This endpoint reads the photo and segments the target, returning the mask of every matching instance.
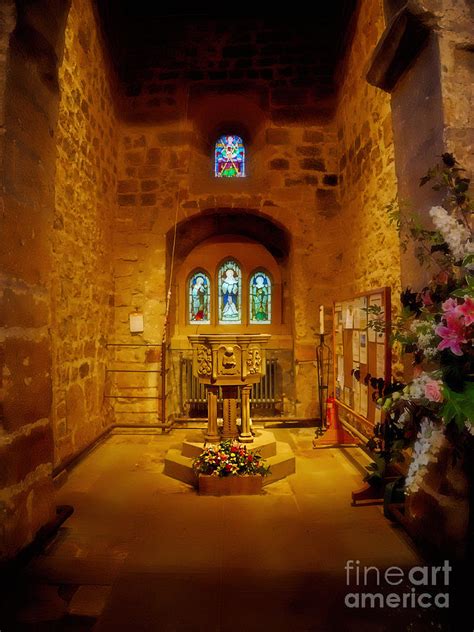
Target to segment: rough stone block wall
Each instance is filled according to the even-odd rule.
[[[63,32],[68,3],[56,4],[48,2],[22,3],[4,2],[0,9],[0,108],[1,120],[0,153],[2,169],[0,176],[0,233],[3,239],[0,254],[0,400],[0,558],[11,556],[32,540],[37,530],[54,515],[54,496],[52,480],[53,441],[51,415],[52,388],[51,381],[51,345],[49,331],[51,323],[50,296],[52,264],[50,234],[53,221],[55,150],[54,131],[56,126],[58,97],[57,68],[62,49]]]
[[[64,55],[59,76],[61,95],[56,143],[57,149],[57,163],[55,189],[55,212],[52,237],[53,264],[52,312],[53,374],[53,413],[55,444],[55,466],[75,454],[92,441],[111,423],[105,392],[107,365],[107,345],[113,309],[112,236],[116,200],[117,124],[113,75],[90,0],[75,0],[69,13],[65,37]]]
[[[337,42],[328,38],[322,53],[321,43],[315,40],[311,20],[304,24],[298,15],[289,15],[283,18],[269,14],[266,18],[255,18],[249,23],[245,18],[229,20],[183,16],[179,23],[173,19],[166,29],[161,28],[162,37],[154,46],[156,57],[150,51],[146,60],[140,59],[131,73],[124,72],[122,78],[126,85],[125,108],[129,119],[138,122],[145,120],[179,121],[187,100],[208,92],[212,85],[217,94],[232,88],[236,94],[252,90],[258,95],[263,107],[271,112],[272,121],[277,125],[298,124],[303,120],[330,118],[336,94],[332,79],[332,57],[337,55]]]
[[[205,154],[198,142],[203,130],[192,121],[174,125],[123,126],[119,160],[118,201],[115,240],[115,325],[113,343],[117,345],[149,344],[157,351],[162,338],[166,293],[166,234],[174,225],[175,217],[180,221],[206,211],[222,208],[250,210],[274,220],[291,232],[293,246],[291,260],[287,263],[292,289],[286,299],[294,332],[294,352],[296,364],[297,396],[292,403],[291,413],[309,417],[315,415],[314,390],[315,379],[313,362],[308,355],[308,348],[313,354],[318,326],[318,303],[331,304],[333,288],[333,262],[338,246],[337,158],[335,130],[326,124],[277,126],[268,117],[258,138],[247,147],[254,164],[252,177],[235,181],[215,180],[213,173],[213,148]],[[148,368],[141,359],[136,364],[137,374],[128,373],[129,394],[150,398],[135,401],[141,422],[156,421],[158,377],[149,373],[147,386],[139,386],[139,372]],[[123,398],[126,378],[119,387],[118,374],[110,389],[116,394],[115,405],[117,417],[132,422],[128,409],[132,401]],[[143,355],[143,350],[116,346],[114,369],[129,369],[128,363]],[[145,331],[143,336],[132,337],[128,330],[128,314],[137,307],[145,313]]]
[[[382,2],[370,0],[359,14],[352,43],[342,72],[337,108],[334,112],[335,94],[328,100],[327,85],[324,97],[316,79],[322,72],[310,54],[305,61],[294,59],[290,36],[286,61],[278,54],[278,29],[249,32],[246,43],[235,41],[240,32],[227,34],[227,41],[213,33],[185,31],[185,39],[158,68],[147,68],[138,84],[129,85],[125,102],[130,122],[141,117],[148,125],[132,123],[123,127],[119,169],[117,231],[115,246],[117,292],[120,299],[115,311],[115,335],[117,342],[131,340],[127,331],[128,313],[137,306],[145,311],[145,340],[156,345],[161,339],[166,291],[165,264],[165,233],[172,227],[177,207],[179,221],[205,211],[221,208],[241,208],[264,214],[285,227],[292,236],[291,257],[287,264],[289,280],[286,301],[291,305],[296,391],[291,413],[304,416],[314,416],[316,403],[313,357],[318,328],[319,303],[330,307],[333,300],[350,296],[354,293],[389,284],[396,296],[400,288],[400,266],[398,233],[388,223],[385,205],[396,197],[397,186],[394,164],[390,96],[366,84],[365,68],[384,27]],[[214,133],[229,111],[248,133],[249,178],[231,182],[216,181],[212,176]],[[145,289],[145,280],[151,272],[153,283]],[[261,38],[275,39],[265,45]]]
[[[429,210],[434,205],[440,204],[445,192],[434,191],[429,185],[420,188],[419,183],[421,177],[438,162],[440,155],[445,151],[452,152],[471,176],[474,168],[473,84],[474,64],[474,18],[469,0],[439,2],[435,0],[416,0],[408,7],[427,31],[426,42],[410,61],[409,66],[398,80],[391,93],[396,165],[397,171],[399,198],[423,219],[428,229],[432,227]],[[401,258],[402,286],[420,289],[429,282],[435,270],[426,267],[421,269],[412,246]],[[395,47],[396,54],[403,60],[404,53]]]
[[[474,172],[474,16],[471,0],[463,0],[459,2],[446,2],[442,8],[433,0],[429,0],[423,8],[435,16],[439,40],[441,91],[443,102],[444,124],[444,140],[448,151],[454,153],[459,162],[465,167],[471,177]]]
[[[389,224],[386,209],[386,205],[397,198],[397,182],[395,170],[390,95],[383,91],[368,84],[365,75],[369,61],[384,29],[383,9],[381,0],[368,0],[360,7],[356,20],[351,48],[345,63],[336,120],[339,155],[340,200],[341,206],[340,222],[341,231],[346,237],[340,248],[341,266],[337,281],[341,298],[350,298],[352,294],[384,286],[391,286],[394,303],[398,300],[400,289],[400,251],[398,234],[394,226]]]

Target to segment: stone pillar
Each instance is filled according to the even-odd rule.
[[[250,430],[250,395],[252,387],[251,385],[246,385],[241,388],[241,431],[239,437],[239,441],[243,443],[249,443],[253,442],[253,437]]]
[[[205,436],[205,443],[218,443],[220,440],[220,435],[218,431],[217,418],[217,404],[219,387],[215,386],[207,386],[208,419],[207,430]]]
[[[223,400],[223,428],[222,439],[237,439],[238,435],[236,420],[237,414],[237,408],[238,386],[222,386]]]

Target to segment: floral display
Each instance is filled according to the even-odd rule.
[[[439,452],[444,442],[444,434],[443,427],[424,417],[421,423],[420,431],[418,432],[413,451],[412,458],[406,478],[406,489],[412,492],[417,491],[421,482],[426,474],[428,464],[436,459]]]
[[[222,477],[231,476],[258,475],[264,476],[270,474],[270,468],[265,463],[261,455],[256,451],[248,451],[245,445],[229,439],[208,447],[193,461],[193,468],[196,474],[202,474]]]
[[[379,454],[372,469],[379,469],[391,462],[403,460],[406,447],[412,447],[412,454],[405,485],[406,493],[417,492],[429,465],[436,462],[441,445],[447,441],[455,447],[455,453],[459,456],[472,439],[474,432],[474,244],[472,232],[472,217],[474,206],[468,195],[469,180],[451,154],[443,154],[441,163],[432,169],[422,178],[420,186],[430,182],[435,190],[445,191],[443,206],[434,206],[429,213],[434,229],[427,229],[418,218],[395,210],[393,206],[389,209],[391,221],[397,222],[402,241],[402,247],[406,249],[409,241],[414,241],[416,255],[421,264],[430,266],[433,276],[429,284],[418,293],[406,288],[401,297],[402,311],[394,326],[392,340],[399,345],[401,352],[413,354],[413,378],[407,386],[399,383],[387,386],[377,401],[385,412],[385,419],[375,429],[375,436],[369,443]],[[379,330],[384,327],[375,308],[369,311],[369,326]]]

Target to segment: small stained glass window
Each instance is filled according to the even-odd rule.
[[[233,135],[226,135],[219,138],[215,147],[215,177],[245,177],[245,150],[243,142],[239,136]]]
[[[192,275],[189,281],[189,322],[192,324],[210,324],[210,282],[209,278],[205,273],[198,271]]]
[[[241,271],[239,265],[233,260],[228,260],[220,267],[218,276],[219,278],[219,324],[241,324]]]
[[[250,283],[249,294],[250,320],[250,324],[271,324],[271,306],[272,290],[271,281],[268,275],[262,271],[258,271],[251,276]]]

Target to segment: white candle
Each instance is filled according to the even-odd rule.
[[[322,305],[320,305],[320,334],[323,335],[324,335],[324,306]]]

